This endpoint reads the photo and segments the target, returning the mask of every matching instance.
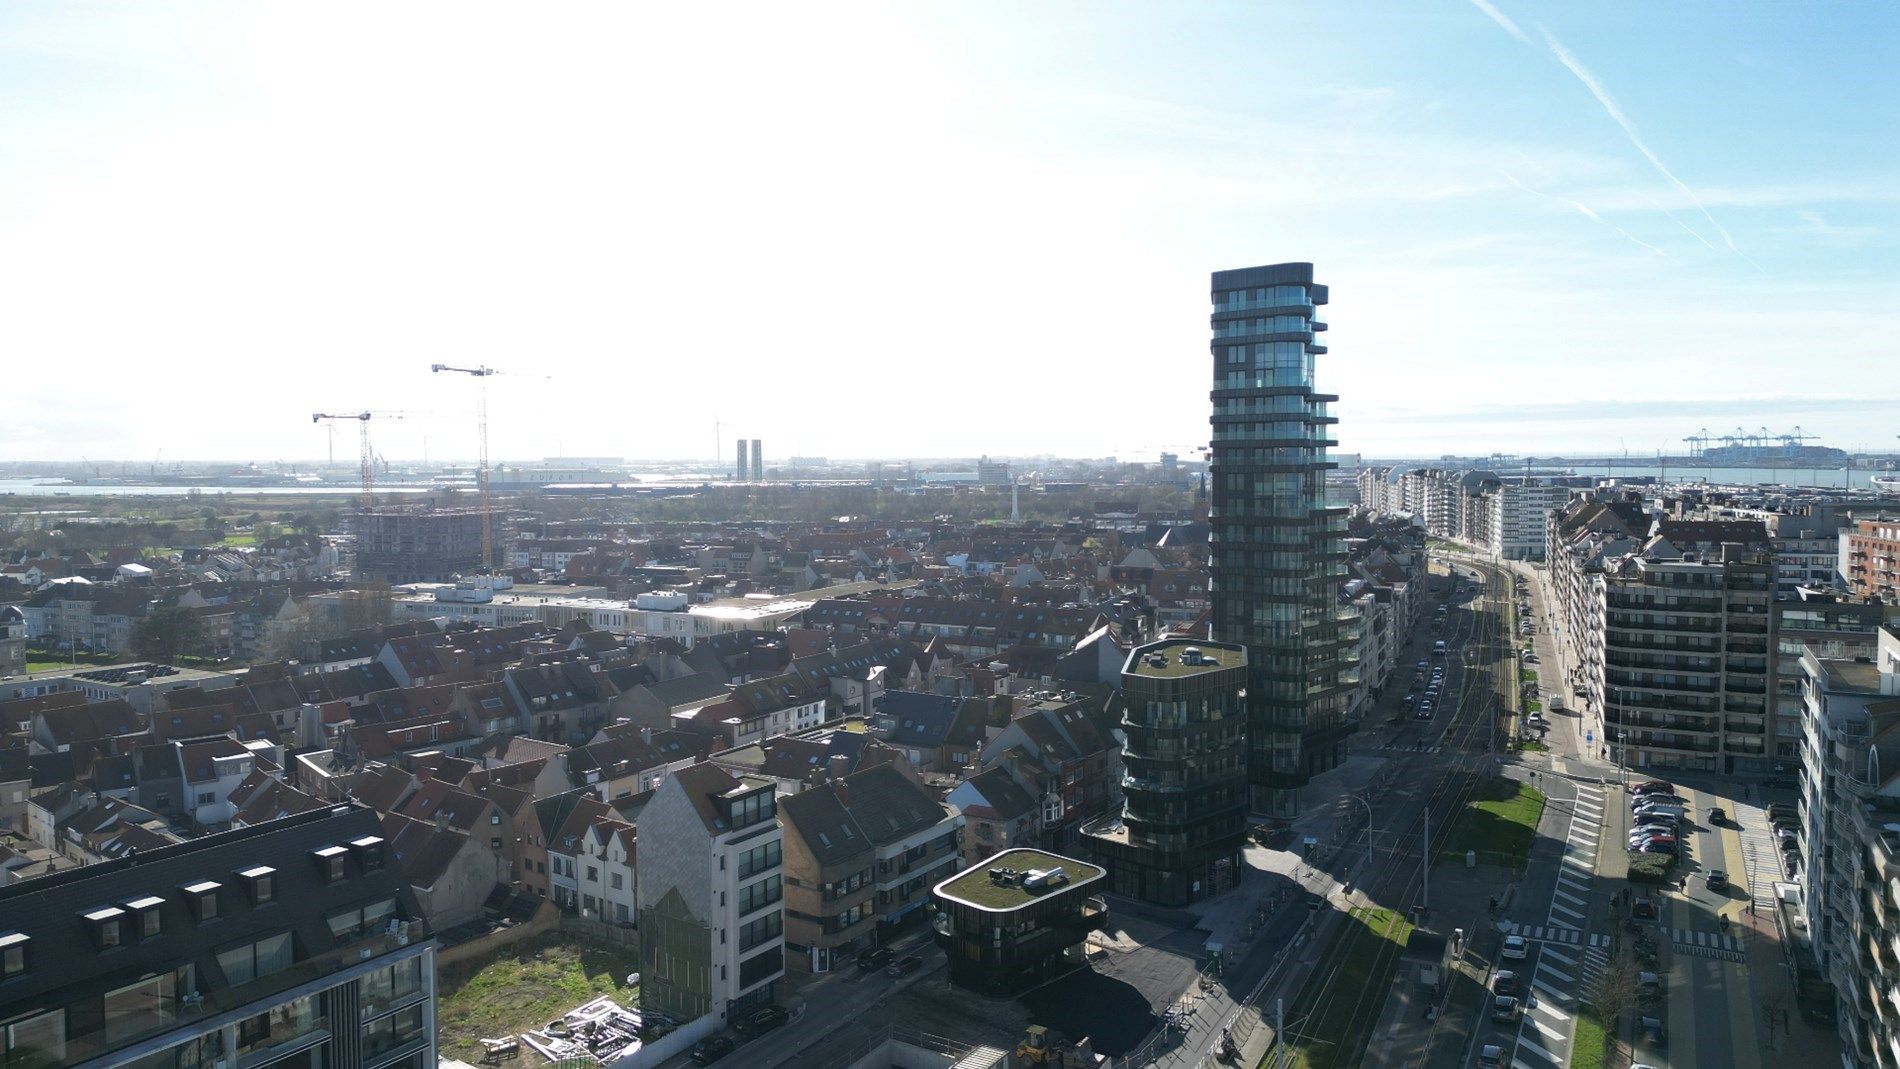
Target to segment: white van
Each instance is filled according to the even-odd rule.
[[[1549,707],[1553,713],[1565,711],[1565,704],[1563,698],[1560,696],[1553,695],[1550,700]]]

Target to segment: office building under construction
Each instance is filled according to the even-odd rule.
[[[473,575],[482,571],[482,508],[436,508],[421,504],[373,508],[357,513],[355,574],[362,578],[383,580],[392,583],[447,582],[459,575]],[[497,545],[503,541],[498,518],[494,526]]]

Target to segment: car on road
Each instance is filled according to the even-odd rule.
[[[916,955],[907,955],[889,965],[885,970],[888,976],[901,977],[917,970],[923,965],[923,957]]]
[[[1631,905],[1631,917],[1639,919],[1657,919],[1659,915],[1657,903],[1651,898],[1646,897],[1636,899]]]
[[[1499,995],[1494,998],[1490,1017],[1495,1021],[1507,1023],[1516,1020],[1521,1011],[1519,999],[1513,996]]]
[[[1722,870],[1710,870],[1705,877],[1707,887],[1712,891],[1719,891],[1726,890],[1729,886],[1729,881],[1726,872]]]
[[[1525,960],[1528,956],[1528,942],[1523,936],[1515,935],[1507,935],[1503,941],[1499,956],[1506,960]]]
[[[762,1035],[786,1024],[789,1019],[789,1013],[781,1006],[769,1005],[747,1013],[734,1024],[734,1030],[744,1037],[750,1039]]]
[[[735,1047],[733,1040],[723,1035],[714,1035],[703,1038],[691,1049],[690,1058],[694,1065],[705,1066],[719,1060],[731,1053]]]
[[[1499,970],[1494,976],[1492,986],[1493,993],[1499,995],[1516,995],[1520,988],[1520,979],[1518,974],[1511,970]]]
[[[1727,814],[1724,808],[1720,807],[1713,807],[1710,812],[1709,817],[1711,824],[1716,825],[1720,825],[1727,820]]]
[[[1501,1069],[1503,1054],[1501,1046],[1496,1044],[1486,1044],[1480,1050],[1477,1057],[1476,1066],[1480,1069]]]
[[[859,955],[857,959],[857,967],[860,972],[869,972],[882,968],[890,963],[895,957],[894,951],[888,947],[880,947]]]

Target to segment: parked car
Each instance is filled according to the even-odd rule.
[[[1636,809],[1646,806],[1665,805],[1686,805],[1686,800],[1677,795],[1660,793],[1647,793],[1631,800],[1630,807]]]
[[[1502,1022],[1510,1022],[1516,1020],[1520,1013],[1520,1006],[1518,998],[1505,995],[1499,995],[1494,998],[1490,1017],[1495,1021]]]
[[[1670,842],[1663,842],[1653,841],[1643,845],[1640,852],[1652,854],[1663,854],[1673,856],[1680,856],[1680,851],[1676,843]]]
[[[1525,960],[1528,956],[1528,942],[1524,937],[1517,935],[1507,935],[1503,941],[1500,953],[1501,958],[1507,960]]]
[[[922,957],[917,955],[908,955],[890,964],[886,969],[887,975],[894,977],[901,977],[915,971],[921,967],[923,963]]]
[[[733,1040],[723,1035],[714,1035],[703,1038],[691,1048],[690,1059],[696,1065],[704,1066],[719,1060],[731,1053],[735,1047]]]
[[[1631,788],[1632,794],[1657,793],[1673,793],[1673,785],[1666,781],[1654,780],[1638,784]]]
[[[894,951],[888,947],[880,947],[859,955],[857,959],[857,967],[860,972],[868,972],[882,968],[890,963],[895,957]]]
[[[789,1013],[782,1007],[771,1005],[753,1011],[740,1018],[734,1025],[734,1030],[748,1039],[755,1038],[783,1025],[789,1020]]]

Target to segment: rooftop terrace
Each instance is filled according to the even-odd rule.
[[[935,890],[946,898],[987,910],[1002,911],[1014,909],[1048,895],[1097,880],[1104,876],[1106,870],[1085,861],[1032,849],[1013,849],[992,857],[972,868],[939,884]],[[1021,872],[1052,869],[1062,867],[1068,877],[1068,882],[1029,889],[1014,881],[1006,885],[992,882],[989,875],[990,868],[1009,868]]]

